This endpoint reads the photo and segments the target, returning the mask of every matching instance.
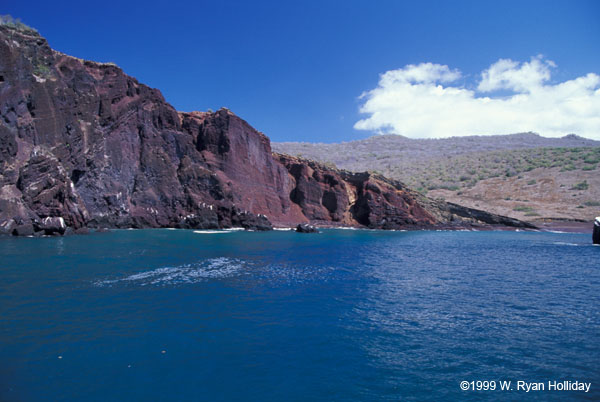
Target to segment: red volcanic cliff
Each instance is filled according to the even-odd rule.
[[[178,113],[157,90],[143,85],[114,65],[84,61],[52,50],[46,40],[33,31],[0,26],[0,232],[20,235],[61,233],[86,227],[138,227],[221,228],[236,226],[252,229],[270,229],[272,224],[289,225],[305,222],[359,226],[388,229],[440,225],[463,225],[480,222],[519,225],[523,223],[484,213],[430,200],[396,182],[368,174],[343,172],[308,161],[283,155],[273,155],[268,138],[225,108],[213,113]]]
[[[419,202],[420,195],[406,188],[400,183],[395,183],[380,176],[364,173],[352,173],[326,167],[317,163],[284,155],[277,155],[280,162],[287,168],[294,180],[294,186],[289,198],[301,208],[303,214],[312,222],[331,222],[353,226],[365,226],[371,228],[393,229],[413,225],[431,225],[438,223],[438,219]]]

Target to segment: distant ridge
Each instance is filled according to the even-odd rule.
[[[356,158],[356,153],[365,152],[377,152],[378,156],[392,154],[396,154],[417,155],[428,158],[457,155],[474,152],[480,152],[502,150],[563,147],[567,148],[580,147],[600,147],[600,141],[591,140],[574,134],[569,134],[559,138],[544,137],[532,132],[503,135],[454,137],[438,139],[413,139],[396,134],[376,135],[365,139],[331,144],[300,142],[271,142],[274,151],[294,155],[300,154],[311,159],[312,155],[318,160],[323,160],[337,164],[346,169],[345,162]]]
[[[352,171],[372,171],[400,181],[428,195],[475,208],[484,208],[498,214],[526,220],[550,218],[588,220],[600,214],[600,177],[600,142],[571,134],[558,138],[547,138],[531,132],[506,135],[455,137],[440,139],[412,139],[397,135],[380,135],[361,140],[332,144],[316,144],[296,142],[271,143],[275,151],[331,164]]]

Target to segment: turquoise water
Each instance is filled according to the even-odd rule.
[[[591,235],[511,232],[400,232],[327,230],[315,236],[282,231],[259,233],[234,232],[214,234],[180,230],[134,230],[57,238],[0,238],[0,401],[66,400],[159,400],[254,401],[505,400],[600,399],[600,247],[591,246]],[[590,392],[461,391],[460,381],[568,381],[592,382]]]

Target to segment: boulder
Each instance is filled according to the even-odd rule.
[[[8,235],[12,234],[14,229],[15,229],[16,225],[15,221],[12,219],[10,219],[2,223],[0,223],[0,234],[7,235]]]
[[[235,216],[232,220],[235,226],[242,226],[245,230],[258,231],[269,231],[274,229],[271,223],[265,215],[255,215],[251,213],[243,213]]]
[[[33,224],[29,223],[25,223],[27,224],[23,224],[16,226],[12,233],[12,234],[16,236],[32,236],[34,233],[34,229]]]
[[[319,233],[318,229],[315,227],[311,225],[307,224],[298,224],[295,230],[299,233]]]
[[[189,215],[185,217],[179,222],[178,227],[188,229],[214,229],[219,228],[219,221],[217,213],[215,211],[208,209],[202,209],[194,213]]]
[[[37,222],[34,223],[34,227],[36,231],[42,231],[46,235],[63,235],[67,229],[64,219],[61,217],[46,217]]]

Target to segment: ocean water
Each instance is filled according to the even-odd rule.
[[[326,230],[316,235],[279,231],[261,233],[170,230],[125,230],[60,238],[0,238],[0,401],[150,400],[255,401],[510,400],[599,400],[600,394],[600,247],[591,246],[591,234],[512,232],[402,232]],[[592,382],[589,392],[516,390],[518,380],[529,382],[567,381]],[[497,381],[496,391],[461,391],[460,381]],[[512,381],[513,391],[500,391],[500,381]]]

